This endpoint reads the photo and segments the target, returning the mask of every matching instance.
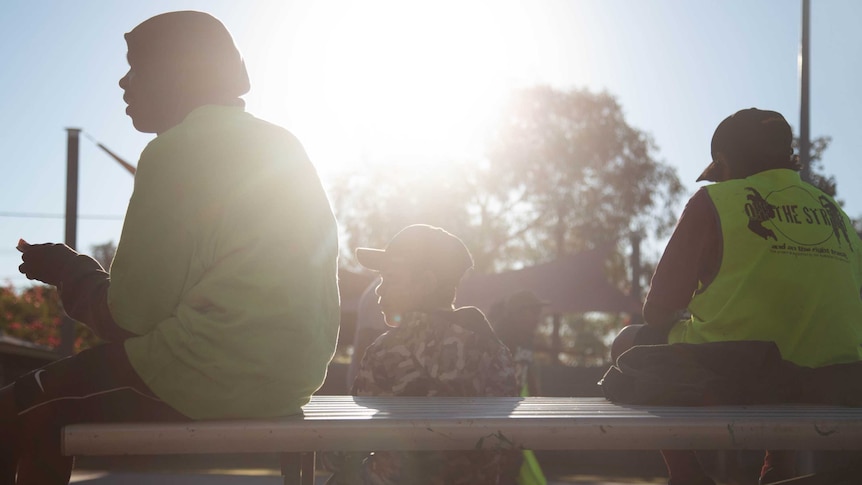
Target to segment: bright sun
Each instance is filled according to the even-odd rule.
[[[393,0],[362,2],[325,2],[317,4],[308,11],[292,44],[292,72],[283,73],[283,78],[291,80],[291,107],[298,124],[302,123],[301,137],[323,156],[313,157],[319,165],[354,164],[358,161],[335,151],[351,144],[363,162],[391,161],[416,163],[463,157],[476,150],[512,82],[508,73],[514,48],[508,42],[512,11],[493,7],[493,3],[453,2],[406,2]]]

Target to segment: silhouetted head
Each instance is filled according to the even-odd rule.
[[[138,131],[150,133],[161,133],[181,122],[189,112],[202,105],[213,104],[242,106],[243,102],[239,97],[248,92],[250,85],[244,62],[229,32],[219,20],[206,13],[193,11],[178,11],[158,15],[145,21],[125,35],[128,48],[129,70],[118,83],[124,91],[123,99],[128,105],[126,111]]]
[[[387,325],[397,326],[405,313],[413,311],[426,311],[452,307],[456,291],[462,277],[473,265],[472,256],[462,241],[456,236],[441,228],[422,224],[407,226],[394,236],[384,249],[356,248],[357,259],[364,267],[379,272],[382,279],[376,290]]]
[[[711,144],[712,162],[697,179],[718,182],[733,179],[740,179],[767,170],[782,168],[799,170],[798,158],[793,155],[791,127],[779,112],[749,108],[737,112],[723,120],[715,130]]]

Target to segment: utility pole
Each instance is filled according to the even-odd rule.
[[[799,154],[801,166],[801,178],[807,182],[811,182],[810,151],[810,129],[809,125],[810,111],[810,51],[809,47],[810,41],[810,0],[802,0],[802,29],[799,61],[800,79],[800,94],[801,98],[800,115]]]
[[[801,40],[799,60],[800,80],[800,123],[799,146],[799,157],[802,168],[800,173],[802,180],[810,183],[812,179],[810,163],[810,130],[809,126],[810,110],[810,97],[809,93],[810,83],[810,0],[802,0],[801,29]],[[798,459],[798,471],[805,474],[814,472],[814,457],[811,452],[801,453]]]
[[[76,128],[66,128],[67,134],[67,169],[66,192],[65,233],[65,244],[76,250],[78,209],[78,184],[79,162],[79,136],[82,129]],[[75,331],[75,321],[64,314],[60,329],[60,342],[59,353],[64,356],[72,355],[74,349]]]
[[[643,232],[639,230],[631,233],[630,239],[632,250],[630,261],[631,267],[631,288],[630,295],[637,304],[638,308],[642,307],[643,303],[642,298],[642,286],[641,281],[642,277],[641,244],[643,237]],[[631,324],[639,324],[643,323],[641,314],[635,314],[631,316]]]

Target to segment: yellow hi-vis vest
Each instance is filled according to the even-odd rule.
[[[862,285],[862,245],[848,218],[833,199],[811,185],[802,182],[798,173],[787,169],[777,169],[759,173],[744,179],[732,180],[705,187],[717,210],[723,244],[720,269],[711,284],[698,290],[689,304],[691,319],[678,323],[671,332],[669,341],[694,343],[746,340],[775,341],[785,359],[804,366],[814,367],[862,360],[862,301],[859,296]]]

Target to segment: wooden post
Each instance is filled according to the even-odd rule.
[[[79,158],[79,136],[82,129],[76,128],[66,128],[67,134],[67,169],[66,192],[65,231],[65,244],[76,250],[78,207],[78,188]],[[60,329],[60,345],[58,351],[63,356],[68,356],[73,353],[75,336],[75,322],[64,313]]]

